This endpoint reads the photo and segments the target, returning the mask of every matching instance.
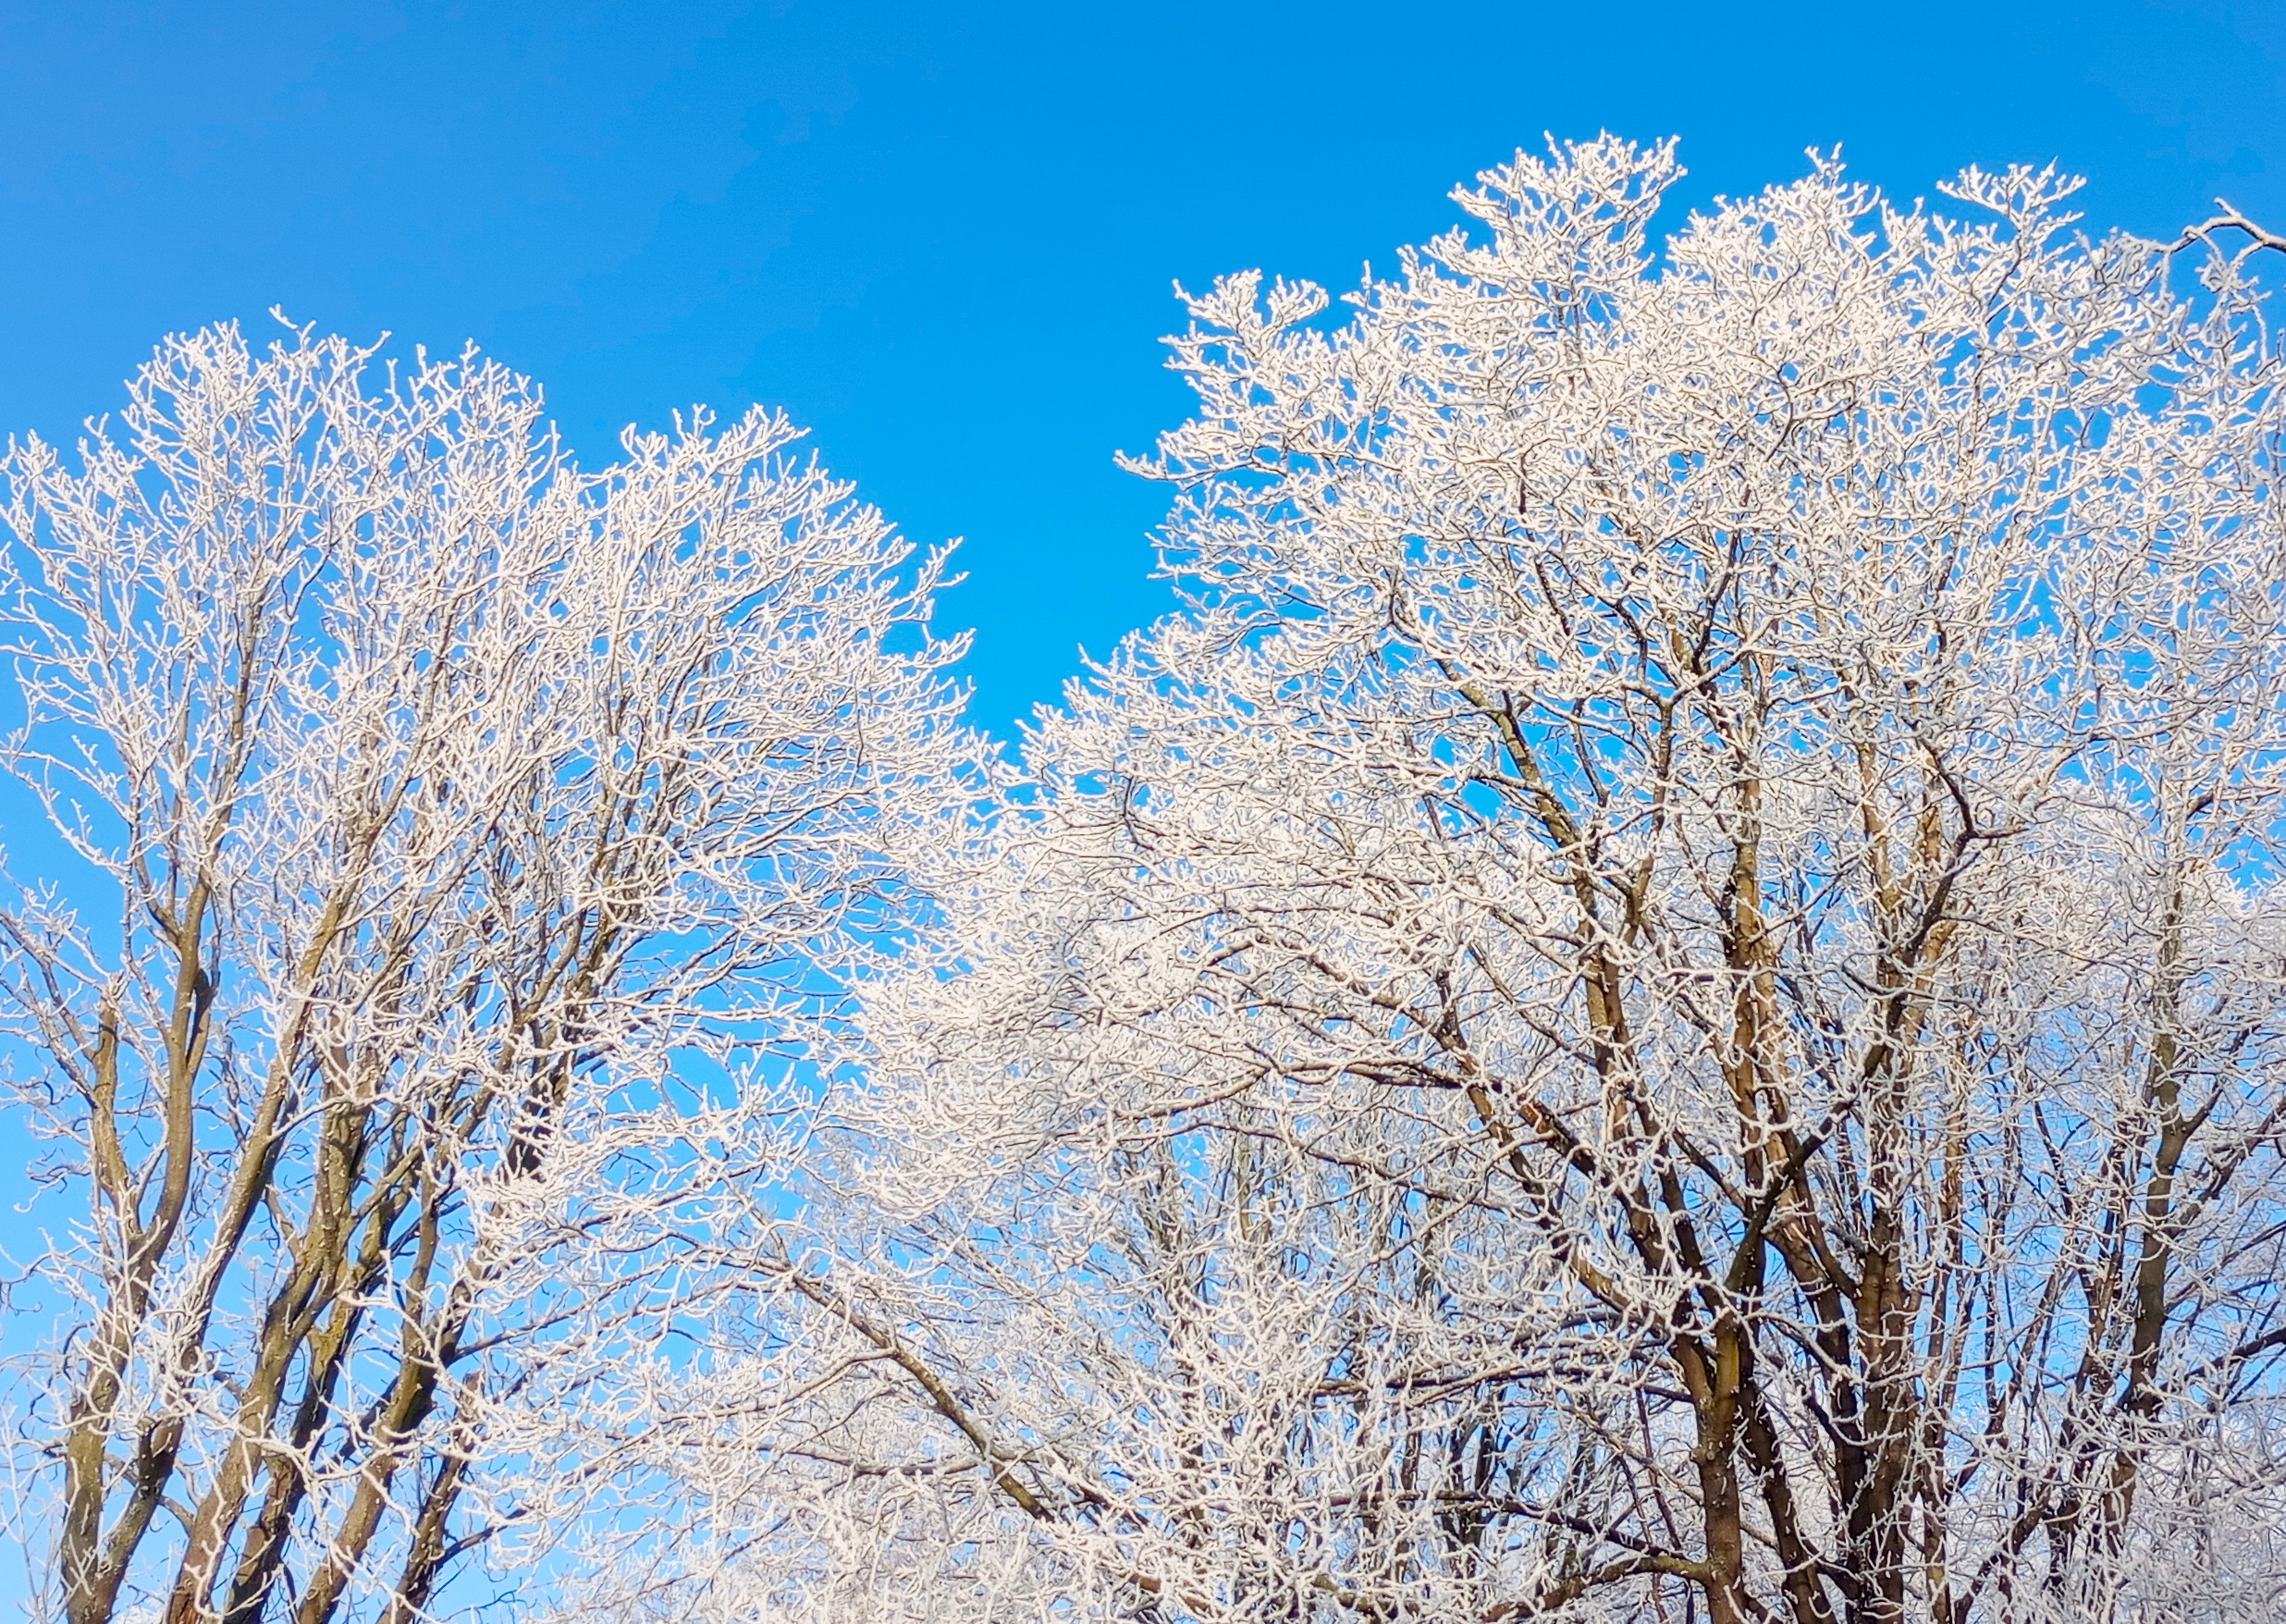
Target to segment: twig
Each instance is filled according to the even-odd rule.
[[[2195,240],[2211,240],[2211,233],[2221,229],[2236,228],[2253,239],[2254,247],[2273,249],[2286,253],[2286,237],[2264,229],[2225,199],[2216,198],[2217,205],[2222,212],[2202,223],[2186,228],[2182,235],[2166,251],[2172,253],[2189,246]]]

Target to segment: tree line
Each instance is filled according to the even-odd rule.
[[[1004,746],[973,727],[931,605],[946,570],[797,449],[782,417],[687,418],[591,473],[555,443],[534,386],[473,353],[404,366],[303,329],[257,354],[234,326],[168,339],[71,457],[28,438],[0,461],[0,613],[21,700],[6,762],[48,831],[0,911],[0,980],[16,1112],[41,1138],[43,1250],[15,1286],[14,1516],[68,1624],[399,1624],[452,1617],[1305,1624],[1546,1618],[1674,1624],[2254,1624],[2286,1604],[2286,589],[2285,368],[2256,273],[2272,239],[2229,208],[2170,244],[2081,233],[2055,171],[1966,172],[1939,209],[1898,207],[1815,154],[1808,177],[1654,232],[1677,152],[1605,138],[1522,155],[1454,194],[1469,219],[1346,296],[1244,274],[1195,297],[1172,351],[1197,412],[1129,468],[1172,489],[1161,555],[1184,596]]]

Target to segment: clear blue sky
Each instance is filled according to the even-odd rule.
[[[1639,0],[1087,6],[830,3],[333,3],[141,5],[0,0],[0,428],[59,437],[120,400],[119,382],[162,333],[279,306],[328,329],[453,348],[468,338],[543,382],[570,438],[595,461],[628,420],[657,425],[678,405],[776,403],[813,428],[826,457],[920,541],[963,535],[969,582],[944,606],[946,621],[977,629],[977,716],[999,730],[1056,693],[1081,643],[1099,651],[1165,607],[1147,541],[1163,493],[1112,470],[1113,449],[1141,449],[1185,409],[1155,341],[1179,320],[1168,286],[1253,265],[1339,284],[1453,221],[1448,188],[1542,134],[1682,135],[1690,202],[1795,177],[1804,146],[1841,143],[1859,173],[1908,198],[1967,164],[2056,159],[2088,175],[2091,221],[2168,235],[2222,193],[2286,229],[2286,0],[1678,5]],[[0,817],[0,841],[37,855],[37,832]],[[0,1606],[21,1584],[0,1559]]]
[[[977,629],[978,718],[1000,729],[1056,691],[1080,643],[1099,650],[1164,606],[1147,543],[1162,495],[1110,466],[1183,411],[1155,343],[1179,319],[1168,286],[1252,265],[1337,283],[1452,221],[1449,187],[1542,134],[1682,135],[1692,201],[1796,176],[1805,145],[1841,142],[1858,173],[1909,197],[1967,163],[2055,158],[2091,176],[2091,221],[2160,235],[2204,213],[2216,191],[2286,228],[2286,4],[2172,3],[1688,6],[1658,4],[958,5],[705,4],[0,4],[0,429],[59,434],[119,400],[118,381],[162,332],[281,306],[326,328],[453,348],[467,338],[542,381],[573,444],[598,461],[623,422],[657,424],[678,404],[774,402],[811,426],[827,458],[921,541],[963,535],[970,582],[944,606],[947,622]]]

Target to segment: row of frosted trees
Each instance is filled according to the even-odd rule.
[[[1174,487],[1163,553],[1186,597],[1002,750],[966,728],[929,603],[943,576],[762,416],[636,437],[599,473],[562,454],[529,384],[473,355],[397,370],[304,332],[257,356],[231,328],[170,340],[72,459],[27,440],[0,467],[9,546],[0,607],[20,693],[14,892],[0,922],[9,1076],[41,1145],[40,1252],[15,1290],[14,1508],[45,1608],[71,1624],[301,1624],[578,1613],[631,1619],[1362,1624],[1555,1618],[1676,1624],[2258,1624],[2286,1603],[2286,510],[2280,356],[2240,240],[2075,236],[2052,174],[1964,175],[1948,214],[1896,211],[1834,166],[1651,237],[1675,154],[1603,140],[1500,167],[1456,196],[1471,219],[1347,298],[1243,276],[1198,299],[1173,351],[1199,404],[1136,470]]]

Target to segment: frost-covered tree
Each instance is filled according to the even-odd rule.
[[[1656,247],[1649,225],[1678,171],[1671,149],[1604,140],[1505,165],[1456,196],[1473,219],[1357,291],[1339,323],[1318,289],[1235,277],[1198,300],[1174,354],[1200,407],[1139,469],[1179,488],[1165,553],[1190,598],[1042,714],[968,922],[964,972],[888,978],[870,997],[867,1058],[804,1243],[754,1252],[753,1353],[715,1428],[682,1458],[704,1507],[678,1562],[717,1617],[1927,1623],[2272,1618],[2286,1606],[2286,535],[2280,352],[2235,243],[2081,237],[2051,172],[1969,173],[1946,190],[1962,214],[1896,209],[1824,160],[1803,181],[1694,215]]]
[[[570,1393],[660,1341],[702,1276],[665,1241],[708,1198],[709,1146],[752,1143],[758,1085],[833,1024],[849,964],[893,941],[906,915],[899,830],[960,809],[965,746],[924,619],[940,573],[814,465],[789,455],[790,426],[771,415],[626,439],[624,462],[589,474],[560,454],[530,385],[473,355],[377,376],[369,352],[305,333],[259,357],[228,327],[168,341],[135,381],[118,428],[94,424],[72,462],[33,439],[0,461],[0,612],[26,709],[6,762],[54,822],[55,852],[0,917],[0,960],[18,1089],[52,1140],[49,1248],[17,1299],[52,1321],[18,1421],[36,1493],[27,1511],[54,1552],[52,1606],[72,1624],[424,1618],[453,1566],[565,1489],[559,1469],[495,1439],[526,1392]]]

